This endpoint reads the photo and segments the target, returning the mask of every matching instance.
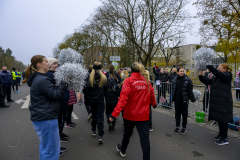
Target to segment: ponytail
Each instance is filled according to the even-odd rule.
[[[36,71],[31,64],[29,67],[28,65],[28,67],[25,74],[25,78],[22,82],[22,83],[26,83],[31,74],[35,71]]]
[[[33,72],[37,71],[37,63],[42,63],[42,62],[45,57],[45,56],[40,55],[36,55],[32,57],[31,60],[31,65],[29,66],[28,67],[26,71],[25,78],[22,82],[22,83],[26,83],[29,77]]]

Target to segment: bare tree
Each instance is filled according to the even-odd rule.
[[[167,1],[157,0],[106,0],[103,4],[103,6],[98,8],[98,10],[92,21],[93,24],[97,26],[100,31],[108,37],[111,43],[118,47],[122,46],[124,39],[128,39],[132,43],[134,47],[132,50],[134,53],[131,52],[132,55],[137,55],[138,60],[145,65],[147,64],[151,65],[151,60],[158,51],[161,45],[166,38],[170,39],[169,38],[179,34],[179,32],[172,33],[170,37],[166,37],[166,33],[171,30],[178,30],[184,34],[192,25],[186,22],[189,13],[183,9],[188,2],[187,0],[171,0]],[[105,24],[111,28],[111,30],[114,30],[114,35],[109,33],[108,28],[104,26],[99,26],[99,24]]]

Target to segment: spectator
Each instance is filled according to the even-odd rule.
[[[195,98],[193,92],[193,84],[190,78],[187,78],[189,77],[185,75],[184,70],[183,68],[178,68],[177,71],[178,76],[176,77],[172,80],[173,92],[173,100],[175,103],[175,113],[176,127],[174,131],[175,134],[178,134],[180,127],[181,115],[182,117],[182,129],[180,132],[180,134],[186,134],[186,130],[188,113],[188,107],[189,99],[193,102],[195,102]]]
[[[0,74],[0,108],[10,107],[6,105],[5,104],[5,97],[3,91],[2,85],[3,85],[2,77]]]
[[[12,68],[12,78],[13,82],[12,86],[13,92],[19,92],[20,92],[18,89],[18,85],[17,78],[18,76],[15,68]],[[14,85],[16,87],[16,91],[15,90]]]
[[[11,85],[13,84],[12,75],[9,71],[8,71],[6,66],[5,65],[2,69],[2,71],[0,73],[2,80],[3,83],[2,86],[5,99],[7,96],[7,101],[10,102],[14,102],[11,98]]]
[[[37,55],[32,57],[31,61],[31,65],[27,69],[26,74],[26,78],[22,83],[27,83],[30,88],[30,94],[31,104],[29,108],[31,116],[31,120],[37,134],[40,140],[39,151],[39,160],[54,159],[59,159],[60,147],[60,138],[59,134],[58,121],[59,105],[58,101],[63,95],[67,88],[67,84],[63,81],[57,88],[53,82],[46,74],[49,69],[49,64],[46,58],[40,55]]]
[[[219,128],[219,133],[216,137],[212,138],[216,141],[215,144],[220,145],[224,145],[229,144],[227,137],[228,127],[228,123],[232,123],[233,121],[233,104],[231,88],[232,75],[231,70],[227,64],[220,64],[216,70],[213,66],[208,65],[207,68],[213,73],[215,77],[211,79],[206,79],[203,77],[203,73],[201,70],[199,73],[199,78],[201,82],[207,85],[211,85],[210,100],[209,112],[209,116],[208,120],[214,120],[218,122]]]
[[[236,90],[236,100],[239,101],[240,99],[240,84],[239,75],[239,71],[236,75],[236,77],[234,81],[234,85]]]

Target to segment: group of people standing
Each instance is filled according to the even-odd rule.
[[[9,106],[5,104],[5,99],[7,99],[7,102],[14,102],[11,97],[11,87],[13,92],[21,92],[18,90],[18,86],[20,86],[22,76],[24,80],[25,72],[20,72],[20,69],[16,70],[15,68],[12,68],[12,72],[10,72],[8,71],[6,66],[3,66],[2,71],[0,73],[0,108],[2,108],[9,107]],[[16,87],[16,91],[15,89]]]
[[[89,66],[89,75],[85,78],[86,85],[83,90],[84,96],[84,102],[91,121],[91,132],[92,136],[98,136],[97,144],[103,144],[104,128],[104,112],[106,113],[107,121],[109,126],[108,131],[115,131],[115,122],[117,117],[122,113],[124,123],[123,124],[124,130],[122,142],[116,145],[116,148],[122,157],[126,157],[126,151],[135,126],[139,134],[144,160],[150,160],[150,149],[149,132],[151,116],[151,106],[156,109],[157,105],[155,98],[154,89],[152,86],[149,73],[141,63],[134,62],[131,67],[131,73],[130,78],[127,70],[122,71],[121,76],[116,72],[114,66],[110,64],[108,73],[102,73],[102,67],[100,62],[96,62]],[[68,84],[62,81],[59,86],[55,86],[54,73],[58,65],[57,59],[53,58],[46,59],[45,56],[37,55],[31,58],[31,63],[26,72],[26,77],[23,83],[27,83],[30,88],[30,92],[31,104],[29,108],[33,125],[40,140],[39,152],[41,160],[52,159],[58,159],[66,149],[60,145],[61,141],[68,141],[70,137],[63,133],[63,126],[76,126],[71,120],[71,115],[73,108],[73,104],[77,103],[76,95],[74,90],[68,90]],[[204,79],[200,71],[199,78],[204,84],[211,84],[211,94],[209,119],[215,120],[219,122],[219,134],[215,139],[217,144],[222,145],[227,144],[227,131],[226,124],[232,120],[232,114],[231,109],[232,105],[231,96],[229,92],[229,84],[232,76],[225,65],[220,65],[220,69],[216,70],[208,65],[208,69],[217,77],[214,80]],[[186,134],[186,130],[188,111],[188,104],[190,99],[194,103],[193,85],[191,80],[185,73],[184,68],[178,68],[177,70],[173,69],[172,74],[168,76],[173,88],[172,97],[175,104],[175,111],[176,127],[174,131],[176,133]],[[227,91],[227,95],[223,94],[217,96],[213,95],[221,90]],[[226,96],[226,99],[218,100],[218,98]],[[181,116],[182,118],[182,129],[180,130]],[[178,74],[173,77],[169,76],[174,74]],[[217,110],[217,106],[222,109]],[[225,112],[227,107],[228,109],[227,113]]]

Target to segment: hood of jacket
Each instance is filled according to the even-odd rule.
[[[27,81],[28,86],[31,87],[32,83],[34,79],[38,74],[45,75],[46,77],[46,74],[37,72],[35,72],[31,74],[30,75]]]

